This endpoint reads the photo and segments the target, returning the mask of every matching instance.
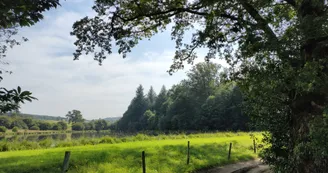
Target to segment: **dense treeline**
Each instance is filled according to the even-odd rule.
[[[164,85],[158,95],[151,86],[147,94],[144,93],[144,89],[142,85],[138,86],[136,91],[136,95],[132,100],[122,118],[116,124],[116,129],[129,131],[150,130],[234,130],[249,130],[248,124],[249,120],[247,116],[242,111],[242,95],[240,89],[236,86],[234,82],[229,81],[225,81],[225,74],[218,64],[205,62],[195,65],[187,74],[188,78],[173,86],[168,91]]]
[[[0,127],[3,129],[23,129],[28,130],[26,129],[33,130],[67,130],[68,128],[68,126],[66,122],[65,121],[51,122],[39,120],[36,120],[31,118],[23,117],[25,116],[11,115],[12,116],[2,115],[4,116],[0,116]],[[6,130],[2,130],[3,133]]]
[[[77,110],[71,110],[73,111],[69,111],[66,115],[67,118],[69,123],[72,123],[72,130],[78,131],[89,130],[94,130],[98,131],[103,130],[108,130],[109,128],[110,123],[103,119],[88,121],[88,122],[84,119],[82,114],[81,111]]]
[[[14,115],[18,115],[25,118],[30,118],[38,120],[47,120],[62,121],[66,120],[66,118],[58,116],[54,116],[42,115],[29,114],[21,113],[17,113],[15,110],[15,113],[9,113],[11,112],[4,114],[10,116]]]

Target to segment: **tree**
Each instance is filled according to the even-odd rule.
[[[66,115],[66,116],[68,119],[69,123],[72,123],[70,122],[75,123],[80,122],[84,122],[83,115],[82,117],[81,111],[77,110],[71,110],[73,111],[69,111]]]
[[[22,119],[25,124],[26,124],[28,128],[30,128],[35,125],[35,122],[30,118],[25,118],[23,119]]]
[[[95,122],[95,129],[98,133],[100,130],[105,130],[107,127],[107,122],[105,120],[101,119],[100,119],[96,121]]]
[[[66,122],[60,121],[56,123],[58,124],[57,125],[62,128],[59,129],[61,130],[67,130],[68,126]]]
[[[154,90],[152,86],[151,86],[147,94],[147,98],[148,104],[150,109],[153,109],[157,96],[155,91]]]
[[[18,118],[17,118],[13,120],[11,124],[11,128],[17,127],[21,129],[28,129],[28,127],[24,122],[22,119]]]
[[[231,65],[231,77],[238,80],[238,84],[248,99],[248,112],[260,126],[267,130],[271,134],[265,136],[265,141],[272,144],[264,152],[264,160],[273,165],[276,171],[305,173],[310,172],[322,172],[326,168],[322,166],[326,159],[321,160],[314,155],[319,147],[328,149],[326,145],[310,148],[315,140],[312,135],[319,131],[315,122],[324,122],[324,111],[328,101],[328,69],[327,4],[325,0],[310,1],[306,0],[285,0],[281,1],[261,0],[231,0],[213,1],[207,0],[185,1],[180,0],[170,1],[155,1],[147,0],[143,1],[121,0],[103,1],[95,1],[94,9],[98,14],[92,18],[85,17],[74,24],[72,35],[77,36],[75,58],[76,60],[84,53],[94,53],[96,59],[100,64],[105,58],[107,53],[113,52],[111,43],[115,42],[124,58],[138,42],[141,38],[148,38],[161,31],[168,25],[173,23],[172,36],[176,41],[177,51],[170,72],[174,71],[183,67],[185,61],[192,63],[197,56],[195,50],[200,47],[208,47],[208,52],[204,59],[209,60],[219,54],[223,58]],[[194,31],[190,44],[182,44],[185,31],[196,25],[200,28]]]
[[[84,125],[85,128],[83,129],[88,130],[95,130],[95,124],[94,120],[93,120],[89,122],[85,122]]]
[[[144,114],[142,120],[142,122],[144,129],[153,130],[155,130],[157,127],[156,116],[157,115],[150,110],[147,110]]]
[[[78,123],[73,123],[72,126],[72,130],[77,131],[83,131],[84,130],[84,126],[82,122],[76,122]]]
[[[164,111],[162,108],[163,104],[166,102],[167,98],[167,91],[165,86],[163,85],[156,99],[154,106],[154,110],[155,110],[157,115],[164,114],[165,109]]]
[[[52,124],[48,122],[44,121],[40,121],[39,124],[40,131],[41,130],[51,130],[52,128]]]
[[[127,130],[131,131],[140,130],[141,128],[140,122],[139,121],[143,116],[144,112],[146,111],[148,106],[146,97],[145,97],[144,93],[144,89],[142,85],[139,85],[136,91],[136,95],[132,100],[127,110],[123,115],[123,117],[119,120],[117,124],[117,128],[120,130]]]
[[[219,84],[220,83],[219,76],[220,65],[213,63],[209,62],[205,62],[203,63],[199,63],[192,67],[192,68],[187,74],[189,80],[188,81],[188,85],[190,86],[191,92],[195,98],[198,102],[202,103],[212,94],[213,94],[216,88]]]

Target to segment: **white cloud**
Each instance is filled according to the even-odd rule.
[[[86,14],[93,14],[89,11],[77,12],[66,8],[47,15],[45,20],[35,26],[23,30],[21,35],[28,37],[30,41],[18,47],[16,47],[8,53],[8,61],[12,64],[8,67],[14,72],[11,76],[6,75],[2,84],[4,87],[13,88],[19,85],[24,89],[32,91],[39,100],[28,103],[22,106],[22,112],[28,113],[43,114],[55,116],[64,116],[69,110],[76,109],[81,110],[86,119],[94,119],[112,116],[122,116],[127,107],[134,95],[136,87],[141,83],[145,88],[146,93],[151,84],[158,93],[163,83],[168,87],[178,82],[185,77],[185,70],[180,71],[171,76],[166,72],[169,68],[172,62],[172,58],[174,54],[174,50],[164,50],[155,52],[151,50],[145,52],[139,57],[132,53],[127,59],[122,59],[121,55],[115,54],[109,55],[101,67],[89,56],[84,56],[78,61],[73,61],[72,53],[74,50],[74,38],[69,35],[72,24]],[[79,0],[73,3],[79,3]]]

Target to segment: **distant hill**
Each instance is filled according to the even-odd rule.
[[[65,117],[55,116],[41,115],[31,114],[19,113],[15,113],[19,116],[30,118],[40,120],[52,120],[56,121],[65,120],[67,119]],[[10,115],[13,113],[9,113],[6,115]]]
[[[115,122],[122,118],[123,117],[106,117],[108,118],[104,118],[104,120],[112,122]]]

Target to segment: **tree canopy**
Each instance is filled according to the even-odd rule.
[[[153,130],[175,130],[179,131],[190,130],[197,130],[212,131],[219,130],[224,131],[229,130],[233,131],[242,130],[250,130],[249,125],[249,119],[247,115],[241,111],[243,98],[239,88],[233,82],[224,82],[220,83],[220,78],[219,67],[217,64],[204,62],[195,65],[188,73],[188,78],[175,85],[167,91],[164,85],[156,98],[154,97],[154,104],[146,104],[143,100],[149,100],[149,98],[155,91],[151,86],[146,98],[141,91],[143,87],[139,86],[135,96],[128,107],[128,110],[124,113],[123,118],[118,121],[116,126],[119,130],[128,131]],[[144,105],[141,107],[137,105]]]
[[[176,43],[176,53],[169,73],[183,68],[184,62],[191,63],[197,56],[195,50],[205,46],[208,50],[205,60],[219,57],[225,59],[231,66],[229,77],[237,82],[247,99],[249,113],[258,124],[270,133],[265,136],[265,141],[271,144],[264,151],[264,160],[271,164],[275,165],[275,170],[283,172],[321,172],[328,169],[326,168],[327,154],[318,152],[323,148],[327,149],[327,146],[317,140],[318,134],[328,127],[324,124],[326,117],[324,112],[328,101],[328,78],[327,74],[328,68],[328,4],[326,0],[229,0],[216,1],[206,0],[185,1],[181,0],[158,1],[146,0],[142,1],[124,0],[96,0],[93,8],[97,14],[93,18],[85,17],[74,24],[72,34],[77,37],[75,59],[79,58],[83,53],[93,53],[96,59],[100,64],[106,57],[107,53],[112,53],[113,43],[119,47],[118,52],[124,56],[134,48],[140,39],[148,38],[172,25],[172,37]],[[187,30],[193,33],[189,43],[185,43],[183,38]],[[328,142],[328,137],[319,139]]]
[[[84,121],[81,111],[77,110],[71,110],[73,111],[69,111],[66,115],[67,119],[68,117],[68,122],[71,123],[71,122],[73,123],[84,122]]]

